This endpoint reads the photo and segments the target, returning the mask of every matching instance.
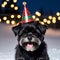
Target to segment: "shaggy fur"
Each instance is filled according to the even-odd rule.
[[[49,60],[49,57],[47,52],[47,46],[46,46],[46,43],[44,42],[44,35],[45,35],[46,29],[47,28],[46,25],[42,25],[39,22],[31,22],[32,23],[20,24],[18,26],[13,27],[12,29],[15,35],[15,36],[18,36],[18,44],[16,48],[15,60]],[[20,43],[21,39],[23,38],[24,34],[25,34],[28,40],[28,43],[30,43],[31,42],[31,39],[30,40],[28,39],[28,34],[32,39],[34,36],[32,36],[32,35],[35,35],[36,36],[36,38],[39,38],[34,41],[35,42],[39,40],[42,43],[38,45],[39,42],[36,43],[38,46],[36,46],[36,47],[38,47],[38,48],[35,48],[35,50],[34,51],[27,51],[26,48],[24,48],[24,46],[23,46],[23,42],[22,43]],[[30,33],[31,32],[31,36],[28,33]],[[25,43],[27,43],[26,41]],[[34,46],[35,47],[35,46]]]

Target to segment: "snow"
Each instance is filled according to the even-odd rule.
[[[17,43],[17,39],[14,35],[12,31],[12,29],[13,25],[9,25],[1,23],[0,24],[0,60],[15,60],[14,56],[15,58],[15,48]],[[47,29],[45,37],[45,42],[47,43],[48,51],[50,59],[51,60],[60,60],[60,30],[48,29]]]

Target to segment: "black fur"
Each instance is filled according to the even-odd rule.
[[[47,46],[46,43],[44,42],[44,35],[45,35],[46,29],[48,27],[46,25],[41,25],[41,24],[39,24],[39,22],[31,22],[32,23],[20,24],[18,26],[13,27],[12,29],[15,35],[15,36],[18,36],[18,44],[16,48],[15,60],[49,60],[49,57],[47,52]],[[35,34],[34,30],[39,34],[37,35],[41,41],[41,44],[37,50],[35,50],[34,52],[28,52],[25,50],[19,45],[19,40],[20,40],[20,38],[22,36],[22,34],[24,34],[24,32],[26,29],[28,29],[28,32],[31,32],[32,31]],[[32,27],[30,30],[29,27]],[[35,29],[33,30],[33,29]]]

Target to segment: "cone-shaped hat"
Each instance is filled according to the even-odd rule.
[[[23,2],[24,8],[22,16],[22,21],[21,22],[22,24],[34,21],[31,14],[30,13],[26,6],[26,2]]]

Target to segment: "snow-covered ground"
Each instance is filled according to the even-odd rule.
[[[17,43],[17,39],[14,35],[11,29],[13,27],[11,25],[7,25],[7,24],[0,23],[0,60],[16,60],[14,59],[15,51],[15,47]],[[45,40],[46,42],[48,47],[48,51],[50,59],[51,60],[60,60],[60,30],[57,30],[49,29],[46,31]]]

